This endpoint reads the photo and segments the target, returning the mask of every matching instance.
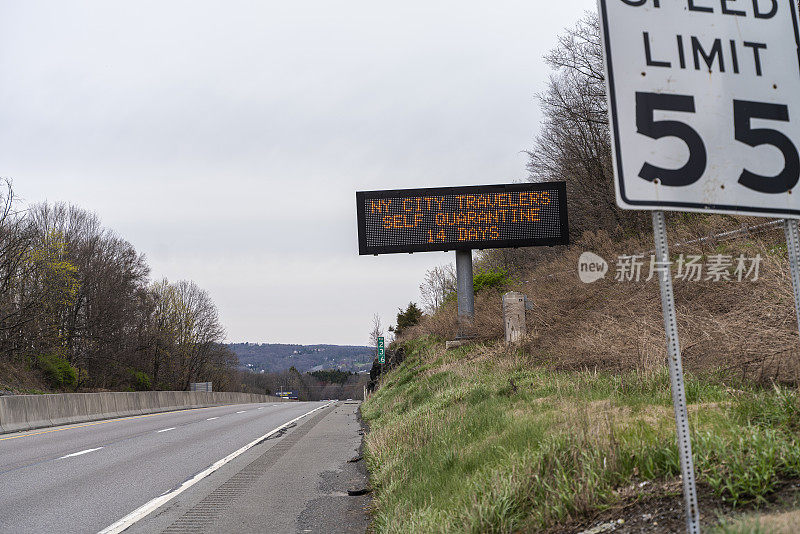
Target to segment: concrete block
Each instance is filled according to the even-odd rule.
[[[200,392],[194,391],[184,392],[184,405],[188,408],[195,408],[200,406],[199,398],[198,396]]]
[[[47,395],[19,395],[21,405],[25,414],[25,420],[29,429],[33,429],[52,426],[49,409],[49,405]]]
[[[525,295],[520,292],[512,291],[504,294],[502,298],[502,306],[505,329],[505,340],[506,344],[515,343],[519,342],[527,333],[525,311]]]
[[[94,420],[111,417],[105,409],[102,400],[101,393],[86,393],[88,394],[83,394],[86,407],[86,420]]]
[[[100,410],[97,414],[103,414],[104,417],[109,418],[113,418],[120,417],[117,407],[117,399],[115,393],[105,392],[98,394],[100,405]]]
[[[147,409],[152,405],[147,398],[146,400],[141,394],[141,392],[130,392],[126,394],[131,395],[131,405],[134,411],[140,414],[146,414],[151,412]]]
[[[152,392],[156,400],[155,401],[157,408],[155,411],[166,411],[170,409],[174,409],[176,402],[175,397],[170,395],[170,392],[162,391]]]
[[[18,395],[11,395],[9,396],[0,396],[0,426],[3,432],[15,432],[29,429],[26,416],[23,402]]]
[[[210,406],[214,405],[213,392],[197,392],[198,401],[201,406]]]
[[[85,394],[79,394],[60,394],[42,395],[44,403],[45,414],[49,414],[50,424],[54,426],[77,423],[88,420],[88,414],[86,405]]]
[[[124,417],[142,414],[141,400],[135,392],[115,392],[113,394],[117,402],[117,409],[119,417]]]
[[[130,397],[125,393],[113,392],[108,394],[113,398],[117,417],[123,417],[133,415],[133,411],[131,406]]]
[[[4,406],[3,423],[3,428],[4,432],[13,432],[29,430],[30,426],[27,421],[25,400],[22,395],[13,395],[0,398],[3,402]]]
[[[186,393],[189,392],[175,391],[170,391],[168,392],[162,392],[166,395],[164,395],[166,405],[174,409],[178,409],[187,407],[189,405],[188,400]]]
[[[3,427],[4,418],[5,420],[8,416],[6,414],[6,400],[7,396],[0,396],[0,433],[6,432]]]
[[[177,391],[172,393],[170,401],[175,408],[184,408],[189,406],[189,392],[183,391]],[[164,397],[167,398],[167,396]]]
[[[157,391],[142,391],[135,393],[138,398],[142,412],[143,414],[165,411],[165,407],[161,405],[161,392]],[[163,401],[168,402],[166,398]]]

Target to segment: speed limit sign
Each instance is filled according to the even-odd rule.
[[[599,0],[605,52],[609,109],[614,150],[617,202],[622,208],[717,212],[800,218],[800,155],[800,42],[795,0]]]
[[[664,210],[697,211],[783,217],[798,320],[800,325],[800,187],[800,154],[800,41],[795,0],[598,0],[605,52],[606,77],[610,123],[613,145],[617,204],[624,209],[652,209],[657,264],[661,266],[659,277],[677,438],[685,498],[687,533],[696,534],[701,530],[679,341]]]

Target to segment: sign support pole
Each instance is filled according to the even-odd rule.
[[[784,228],[787,245],[787,252],[789,260],[795,303],[795,308],[798,324],[798,328],[800,328],[800,234],[798,234],[798,219],[784,219]]]
[[[457,289],[458,319],[458,330],[457,339],[463,339],[471,337],[472,331],[472,325],[474,317],[474,294],[473,277],[472,250],[467,249],[465,250],[456,250],[456,267]]]
[[[656,260],[661,268],[659,277],[663,316],[667,340],[668,360],[673,402],[677,429],[677,438],[685,498],[687,533],[692,534],[699,534],[699,512],[689,429],[687,408],[678,333],[671,273],[669,266],[669,255],[664,212],[656,209],[652,214],[656,255]]]

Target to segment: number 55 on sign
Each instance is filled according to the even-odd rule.
[[[800,175],[800,41],[795,0],[599,0],[606,58],[609,105],[614,146],[617,201],[622,208],[720,212],[800,218],[800,190],[796,190]]]

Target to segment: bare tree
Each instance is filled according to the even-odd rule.
[[[384,335],[382,324],[379,315],[375,313],[372,320],[372,328],[369,334],[369,342],[370,346],[377,347],[379,337],[383,337]]]
[[[428,313],[435,313],[442,305],[447,297],[456,292],[456,275],[452,263],[440,266],[436,266],[428,270],[425,275],[423,282],[419,287],[422,298],[423,306]]]
[[[42,283],[41,268],[45,264],[30,254],[38,236],[24,212],[18,211],[11,180],[4,178],[0,184],[0,244],[0,356],[8,358],[20,355],[29,350],[44,311],[41,293],[47,289]]]
[[[544,116],[541,130],[532,149],[528,151],[530,180],[535,182],[561,180],[567,181],[571,235],[579,238],[584,231],[602,228],[613,231],[620,228],[637,229],[644,215],[618,209],[615,200],[611,145],[608,125],[601,38],[597,14],[587,14],[572,28],[566,31],[559,39],[557,47],[544,58],[553,71],[546,91],[538,96]]]
[[[45,371],[55,365],[69,365],[77,378],[54,386],[116,388],[123,387],[185,389],[191,380],[211,380],[223,387],[236,387],[232,379],[237,362],[235,355],[221,344],[224,334],[215,305],[208,294],[192,282],[186,281],[171,284],[165,280],[151,286],[148,281],[149,269],[144,258],[132,245],[103,226],[95,214],[71,205],[42,203],[25,212],[15,212],[11,184],[6,180],[7,192],[0,191],[0,356],[24,361]]]
[[[79,387],[90,375],[94,384],[104,387],[110,384],[117,383],[137,367],[137,336],[133,335],[149,270],[143,257],[128,243],[103,226],[95,214],[74,206],[61,203],[53,204],[42,203],[32,207],[28,214],[29,220],[37,235],[36,250],[39,257],[46,251],[50,259],[47,270],[51,279],[56,272],[63,278],[70,273],[74,278],[74,284],[69,295],[57,293],[58,310],[52,309],[48,311],[47,323],[52,330],[43,352],[58,352],[73,366],[86,372],[80,374]]]

